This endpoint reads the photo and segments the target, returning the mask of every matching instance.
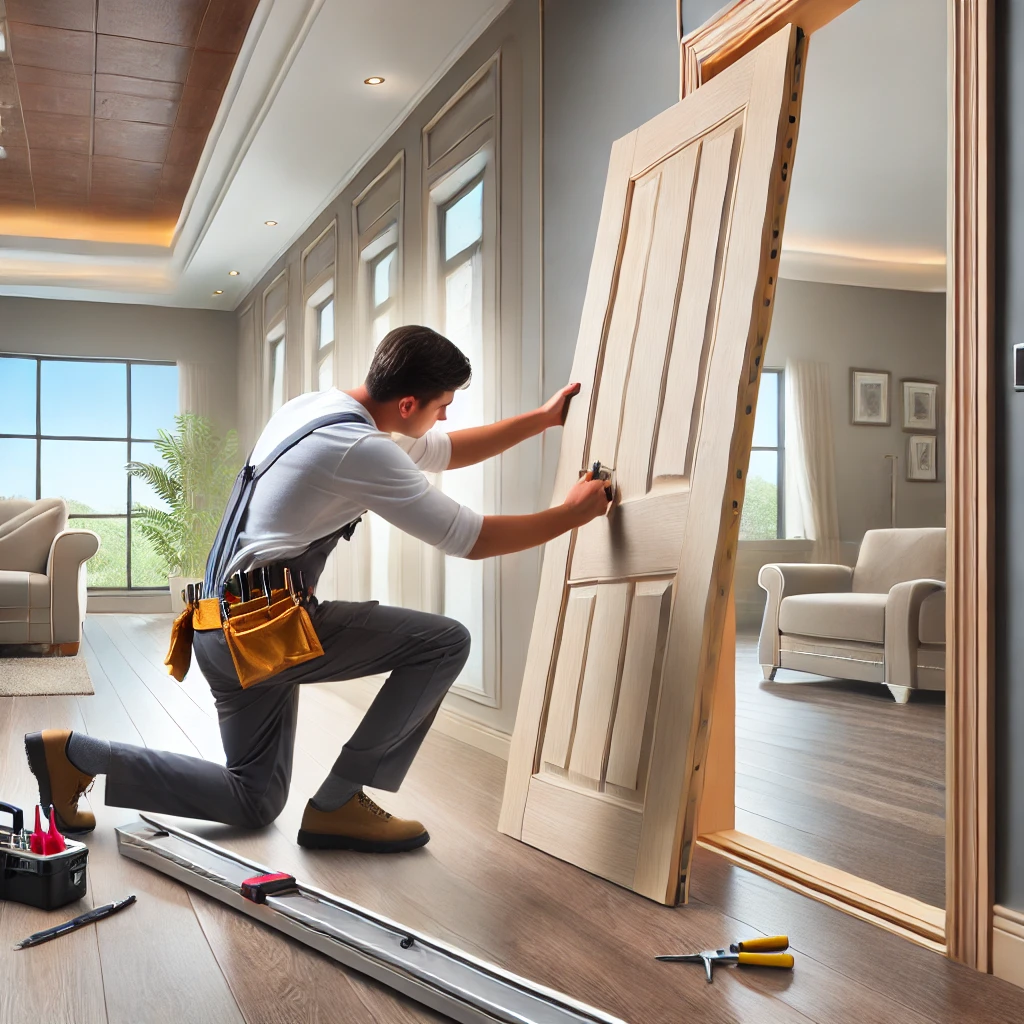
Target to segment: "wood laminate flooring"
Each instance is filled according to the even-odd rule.
[[[757,656],[757,638],[740,636],[736,644],[736,829],[761,840],[843,870],[937,907],[945,907],[945,694],[923,691],[913,694],[908,705],[897,705],[885,686],[779,670],[775,682],[764,682]]]
[[[378,796],[389,809],[428,822],[433,841],[415,854],[388,856],[302,851],[293,842],[306,797],[320,783],[359,714],[333,692],[312,685],[302,690],[292,796],[277,823],[256,833],[188,821],[184,825],[211,839],[603,1009],[633,1024],[704,1022],[915,1024],[952,1021],[986,1024],[1024,1019],[1024,992],[750,874],[703,849],[696,851],[689,906],[664,908],[499,834],[496,830],[505,766],[500,759],[439,734],[430,734],[400,794]],[[102,778],[89,796],[99,824],[90,845],[89,907],[135,892],[139,903],[121,914],[35,949],[12,953],[13,941],[82,910],[74,905],[48,914],[12,903],[0,904],[0,1020],[124,1024],[364,1022],[407,1024],[441,1018],[198,893],[116,853],[113,825],[135,819],[132,811],[103,806]],[[67,726],[112,738],[220,758],[220,746],[211,699],[196,667],[179,686],[161,668],[170,618],[100,615],[87,619],[84,650],[97,692],[90,696],[0,699],[0,794],[29,808],[37,797],[24,760],[22,734],[36,728]],[[788,933],[798,962],[793,972],[720,969],[709,986],[699,965],[656,963],[656,953],[702,949],[759,934]]]

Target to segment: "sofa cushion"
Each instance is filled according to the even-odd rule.
[[[852,590],[856,593],[876,593],[885,594],[898,583],[921,579],[945,580],[945,554],[946,536],[944,528],[919,528],[915,529],[889,529],[868,531],[862,541],[853,577]]]
[[[18,571],[0,571],[0,644],[51,642],[50,617],[50,580],[44,575]]]
[[[919,625],[919,641],[923,644],[930,644],[941,645],[945,643],[945,589],[932,594],[921,603]]]
[[[0,570],[45,574],[50,551],[54,538],[65,528],[67,521],[67,507],[62,499],[44,499],[37,501],[12,499],[0,502]]]
[[[783,633],[880,644],[884,642],[886,594],[823,593],[791,596],[783,598],[780,606],[779,629]]]

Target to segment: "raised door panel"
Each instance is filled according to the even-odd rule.
[[[499,826],[502,831],[660,901],[673,903],[685,892],[707,722],[732,571],[763,345],[770,317],[799,105],[801,50],[795,30],[787,27],[688,98],[614,145],[572,374],[582,385],[563,432],[554,499],[558,501],[581,470],[598,460],[615,468],[620,501],[610,514],[547,545]]]

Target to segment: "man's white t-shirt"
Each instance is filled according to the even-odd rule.
[[[325,391],[301,395],[282,406],[262,431],[250,459],[254,466],[271,454],[275,447],[307,423],[332,412],[354,412],[367,421],[336,424],[316,430],[286,452],[256,484],[244,527],[225,575],[298,556],[313,543],[332,534],[369,509],[398,528],[452,556],[467,557],[477,540],[484,518],[432,486],[423,473],[446,470],[451,456],[451,440],[445,432],[433,430],[416,439],[379,432],[364,405],[335,388]]]

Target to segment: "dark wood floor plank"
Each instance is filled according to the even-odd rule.
[[[945,812],[944,705],[941,694],[915,694],[908,705],[898,706],[881,685],[831,680],[802,673],[780,672],[775,682],[764,682],[758,662],[755,637],[739,636],[736,649],[736,824],[740,831],[940,907],[945,905]]]
[[[277,824],[251,833],[206,823],[182,822],[186,827],[270,867],[292,870],[297,876],[638,1024],[684,1021],[730,1022],[928,1024],[949,1021],[982,1024],[1024,1019],[1024,992],[969,971],[894,936],[738,869],[702,849],[695,856],[690,905],[666,909],[498,834],[496,827],[505,769],[504,761],[432,732],[399,794],[373,794],[388,810],[425,821],[433,837],[425,849],[398,857],[304,851],[294,844],[306,798],[317,788],[361,715],[332,688],[312,686],[302,692],[292,791]],[[294,1021],[436,1022],[436,1016],[314,953],[114,852],[112,825],[133,815],[95,802],[100,827],[93,838],[96,890],[113,899],[127,886],[140,892],[140,904],[121,915],[123,927],[143,923],[143,906],[190,930],[190,954],[216,966],[218,983],[201,968],[221,1010],[204,1018],[173,1001],[175,1017],[137,1016],[138,1020],[238,1019],[239,1010],[249,1024],[290,1024]],[[169,748],[177,740],[191,753],[202,743],[200,719],[155,696],[154,651],[167,626],[166,617],[133,617],[130,621],[104,624],[103,636],[86,650],[97,693],[59,708],[35,708],[25,721],[64,719],[111,737]],[[793,973],[722,969],[708,987],[698,966],[655,963],[654,953],[702,948],[776,930],[789,932],[798,962]],[[117,917],[91,930],[94,960],[127,959],[109,978],[118,993],[124,976],[155,972],[169,940],[156,923],[130,932],[135,949],[115,952],[97,944],[122,940]],[[793,770],[800,783],[784,800],[796,808],[819,788],[840,789],[871,765],[854,755],[865,729],[850,725],[855,706],[838,718],[837,767],[821,769],[822,779]],[[770,784],[782,786],[797,755],[771,743],[779,720],[766,718],[768,736],[751,741],[751,753],[777,758],[766,772]],[[24,779],[28,771],[0,755],[0,793],[12,771]],[[188,697],[208,720],[197,684],[203,680],[193,667]],[[50,1008],[46,996],[31,993],[16,1007],[21,1021],[23,1006]],[[899,806],[913,797],[913,775],[900,775]],[[123,1021],[128,1008],[107,993],[111,1020]],[[859,789],[866,821],[878,788]],[[14,734],[0,699],[0,739]],[[814,772],[816,752],[804,748],[799,764]],[[826,712],[834,696],[816,698],[810,715]],[[164,982],[143,981],[148,1004]],[[88,1015],[63,1016],[33,1018],[92,1022]],[[0,913],[0,939],[9,931],[6,906]],[[797,739],[814,719],[796,720]],[[38,988],[42,980],[34,974],[23,981]]]
[[[735,866],[714,853],[700,848],[695,853],[691,890],[692,899],[702,904],[709,904],[742,921],[755,932],[787,934],[798,957],[811,957],[836,974],[864,982],[903,1006],[942,1024],[1003,1024],[1024,1019],[1024,990],[973,970],[858,919],[832,909]],[[856,1006],[848,1006],[846,1020],[857,1020]]]
[[[288,1021],[328,1024],[338,1021],[364,1021],[376,1024],[413,1024],[417,1022],[440,1022],[447,1019],[401,998],[383,986],[343,968],[335,962],[198,892],[189,893],[198,917],[238,1003],[243,1010],[248,1024],[278,1024]]]

